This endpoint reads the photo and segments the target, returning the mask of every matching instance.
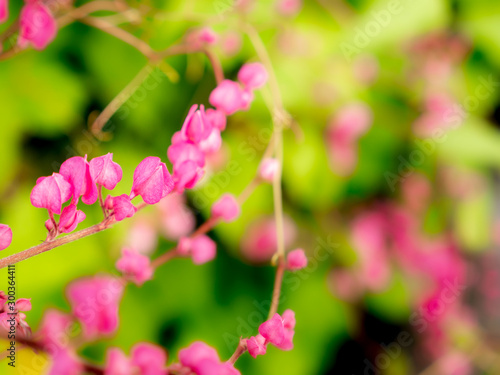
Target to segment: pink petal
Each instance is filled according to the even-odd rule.
[[[94,181],[109,190],[113,190],[116,186],[118,182],[122,179],[122,170],[119,164],[115,163],[112,159],[113,155],[111,152],[107,154],[93,159],[89,163],[90,169],[90,173]]]
[[[32,299],[21,298],[16,301],[15,306],[18,311],[29,311],[33,308],[32,307],[30,300]]]
[[[130,361],[123,352],[123,351],[117,348],[110,348],[107,352],[106,359],[106,363],[104,371],[105,375],[133,375],[134,371]]]
[[[0,250],[3,250],[10,246],[10,245],[12,241],[12,236],[13,236],[11,228],[7,225],[3,224],[0,224]]]
[[[241,83],[247,88],[253,90],[262,87],[266,82],[268,78],[268,74],[267,71],[261,63],[249,63],[244,65],[243,65],[238,74],[238,78]]]
[[[242,108],[242,91],[240,87],[236,82],[229,80],[224,80],[214,89],[210,95],[209,100],[210,104],[215,107],[226,115],[230,115],[234,113]]]
[[[240,214],[240,208],[239,204],[234,196],[230,194],[224,194],[220,199],[213,204],[211,211],[213,218],[221,218],[227,222],[233,221],[237,219]]]
[[[308,260],[304,252],[305,251],[301,249],[297,249],[288,253],[287,258],[286,268],[289,270],[294,271],[299,270],[307,266]]]
[[[57,30],[57,24],[51,12],[45,5],[40,2],[27,3],[22,9],[20,16],[20,32],[18,42],[20,46],[24,48],[28,43],[32,43],[35,49],[41,50],[45,48],[55,37]]]
[[[285,338],[285,331],[282,320],[279,314],[276,313],[271,319],[261,324],[258,330],[261,335],[268,341],[273,344],[277,346],[281,344]]]
[[[164,368],[167,360],[167,356],[165,352],[162,348],[152,344],[146,343],[141,343],[134,346],[131,351],[132,364],[140,369],[140,375],[166,375],[167,373],[166,369]]]
[[[191,240],[191,252],[193,263],[199,265],[205,263],[214,259],[216,255],[216,246],[215,242],[206,235],[200,235]]]

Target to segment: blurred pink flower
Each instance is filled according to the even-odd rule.
[[[0,250],[3,250],[10,246],[12,239],[13,236],[11,228],[8,225],[4,224],[0,224]]]
[[[179,358],[181,365],[198,375],[240,375],[240,372],[233,367],[233,365],[227,362],[221,362],[215,349],[202,342],[198,341],[193,343],[188,347],[179,351]]]
[[[177,250],[180,255],[187,256],[191,256],[194,264],[200,265],[204,263],[208,262],[214,259],[216,255],[216,246],[215,242],[206,235],[199,235],[198,237],[192,238],[185,237],[180,239]]]
[[[231,222],[237,219],[241,212],[240,206],[235,197],[231,194],[226,193],[221,196],[213,205],[211,209],[211,213],[212,217],[222,219],[227,222]]]
[[[1,23],[5,22],[8,19],[9,15],[8,0],[0,0],[0,23]]]
[[[274,158],[264,158],[261,162],[261,163],[258,170],[258,174],[261,179],[266,182],[271,183],[274,181],[274,178],[277,173],[280,173],[280,164],[278,160]]]
[[[127,240],[126,242],[128,246],[142,254],[150,254],[156,249],[158,242],[158,236],[157,232],[155,228],[152,224],[145,220],[134,220],[132,226],[128,232]],[[161,202],[165,199],[168,197],[164,197]]]
[[[55,19],[48,7],[38,0],[29,0],[22,8],[20,16],[20,28],[18,40],[18,43],[21,48],[26,48],[30,42],[36,50],[42,50],[55,38],[57,30],[57,24]]]
[[[238,73],[238,79],[243,85],[247,89],[253,90],[261,87],[265,84],[268,79],[268,74],[266,69],[262,64],[257,62],[258,63],[248,63],[243,65]]]
[[[108,335],[114,333],[118,327],[119,316],[118,311],[124,288],[120,280],[111,276],[94,276],[96,277],[81,278],[69,284],[66,291],[72,310],[73,315],[82,323],[84,336],[87,338],[94,338],[103,335]]]
[[[132,199],[138,195],[142,197],[145,203],[150,204],[155,204],[172,191],[174,187],[174,181],[165,164],[161,162],[160,158],[156,157],[146,157],[137,167],[134,172],[133,183],[130,199]]]
[[[217,87],[211,92],[209,99],[210,104],[216,108],[221,111],[226,115],[231,115],[242,108],[243,104],[243,91],[238,83],[227,79],[219,83]]]
[[[72,318],[69,314],[63,313],[54,309],[50,309],[44,312],[37,335],[41,342],[52,351],[63,348],[68,347],[71,338],[70,334],[74,323]]]
[[[306,267],[308,262],[308,260],[304,252],[304,250],[300,249],[296,249],[292,251],[290,251],[287,255],[286,262],[286,266],[287,270],[294,271],[302,269]]]
[[[277,7],[278,12],[281,14],[285,16],[291,16],[295,15],[300,12],[300,11],[302,7],[302,0],[278,0]]]
[[[150,258],[146,256],[141,254],[134,250],[126,248],[122,248],[122,257],[116,262],[116,268],[120,271],[130,280],[137,285],[140,286],[146,281],[151,279],[153,275],[154,271],[151,264]]]
[[[190,211],[186,205],[186,201],[184,196],[177,193],[173,193],[161,200],[158,206],[161,217],[161,225],[164,235],[171,240],[177,240],[187,235],[193,231],[195,227],[195,219],[194,214]]]

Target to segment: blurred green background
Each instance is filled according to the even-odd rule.
[[[226,77],[233,79],[244,62],[257,60],[255,50],[241,29],[242,18],[258,30],[270,54],[286,107],[304,134],[285,131],[284,210],[297,224],[298,234],[292,248],[302,247],[310,253],[329,240],[337,245],[327,260],[311,263],[309,269],[286,277],[280,311],[290,307],[297,313],[295,348],[291,353],[269,348],[268,354],[255,360],[246,354],[236,364],[243,374],[361,374],[363,353],[354,339],[363,331],[377,341],[391,342],[393,335],[408,325],[412,296],[401,275],[396,272],[387,291],[370,294],[359,304],[348,304],[333,295],[326,280],[333,265],[352,265],[356,256],[347,236],[347,222],[353,213],[377,200],[398,198],[399,183],[393,192],[384,177],[386,172],[398,174],[399,160],[417,147],[411,125],[422,111],[423,83],[414,75],[415,52],[407,47],[417,38],[434,33],[461,35],[469,49],[448,82],[458,104],[474,93],[482,78],[500,79],[500,2],[493,0],[460,1],[428,0],[399,0],[401,11],[350,59],[343,49],[374,17],[374,10],[387,9],[389,1],[305,1],[299,14],[288,18],[277,13],[274,0],[256,1],[251,11],[241,17],[229,1],[179,1],[158,0],[139,2],[149,8],[140,22],[122,26],[158,50],[178,42],[189,28],[208,24],[221,36],[230,31],[242,34],[242,49],[230,57],[218,46],[213,48],[221,59]],[[136,49],[100,31],[76,22],[60,30],[55,41],[44,51],[28,51],[0,63],[0,117],[2,133],[0,140],[0,220],[14,229],[13,243],[1,256],[13,254],[44,241],[46,212],[30,205],[29,194],[37,178],[57,171],[60,163],[70,156],[87,154],[90,158],[111,152],[125,173],[113,195],[130,192],[134,167],[146,156],[158,156],[168,163],[165,152],[192,104],[208,104],[208,97],[216,83],[209,64],[202,54],[169,58],[170,68],[156,69],[152,76],[157,85],[151,90],[142,85],[105,127],[111,137],[103,142],[95,139],[88,130],[88,117],[103,109],[148,62]],[[233,353],[238,335],[255,335],[260,312],[256,305],[269,301],[275,274],[271,266],[253,266],[240,255],[240,241],[250,223],[260,216],[272,214],[272,188],[261,185],[243,206],[242,218],[231,224],[220,224],[211,234],[219,246],[216,261],[195,267],[189,259],[175,259],[158,270],[154,279],[140,288],[128,285],[120,310],[121,325],[116,336],[84,348],[83,357],[101,362],[108,346],[118,346],[127,351],[138,341],[153,341],[168,349],[170,358],[194,340],[202,340],[217,348],[223,360]],[[497,88],[468,113],[463,125],[449,133],[446,141],[417,167],[436,187],[439,166],[455,167],[481,176],[487,183],[467,200],[452,200],[439,193],[426,214],[425,230],[433,234],[452,224],[464,252],[472,257],[491,248],[491,224],[495,216],[495,174],[500,164],[500,98]],[[52,307],[70,311],[63,289],[74,278],[112,271],[131,225],[140,218],[150,218],[155,209],[149,208],[113,228],[17,264],[17,296],[32,298],[33,310],[27,313],[27,321],[35,330],[45,309]],[[238,195],[255,174],[263,147],[259,140],[252,146],[261,129],[271,129],[272,121],[260,91],[250,110],[230,117],[223,138],[230,159],[242,167],[227,179],[227,165],[212,173],[200,187],[186,194],[199,224],[207,217],[209,205],[227,190]],[[324,131],[331,116],[343,105],[360,100],[372,107],[375,123],[360,142],[358,165],[352,175],[344,178],[329,170]],[[359,56],[377,60],[378,74],[370,84],[360,82],[355,71]],[[392,362],[385,374],[414,374],[414,364],[409,351]],[[99,206],[85,207],[87,218],[78,228],[89,226],[102,220]],[[155,256],[174,245],[161,236]],[[10,1],[11,15],[18,14],[21,1]],[[6,286],[7,274],[3,269],[0,285]],[[29,354],[19,356],[29,369]],[[373,329],[364,331],[363,322]]]

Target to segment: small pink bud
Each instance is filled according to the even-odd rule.
[[[191,108],[187,116],[181,129],[181,135],[184,140],[193,142],[194,143],[198,143],[204,139],[208,137],[211,131],[211,124],[206,120],[204,107],[205,106],[201,105],[199,110],[197,109],[198,105],[194,104]]]
[[[285,332],[283,322],[279,314],[275,313],[273,317],[259,326],[259,332],[266,340],[274,345],[279,346],[283,341],[285,336]]]
[[[105,375],[133,375],[133,370],[131,362],[123,352],[123,351],[117,348],[111,348],[107,350],[106,359],[106,363],[104,371]]]
[[[42,343],[48,347],[53,347],[58,349],[66,347],[68,343],[70,332],[72,332],[73,324],[75,324],[69,315],[54,309],[45,310],[37,335]]]
[[[241,83],[248,89],[253,90],[262,87],[266,82],[268,78],[268,74],[264,66],[260,63],[248,63],[243,65],[238,74],[238,78]]]
[[[94,158],[89,162],[90,168],[90,173],[94,181],[98,184],[103,186],[109,190],[113,190],[117,184],[122,178],[122,170],[119,164],[112,161],[113,156],[112,152],[107,154],[99,157]]]
[[[208,154],[216,152],[220,149],[222,144],[222,140],[220,130],[216,129],[218,128],[213,128],[210,133],[208,137],[200,142],[199,145],[200,149],[206,154]]]
[[[186,188],[189,189],[194,188],[198,181],[203,177],[204,173],[203,169],[198,166],[196,162],[189,160],[187,160],[182,163],[174,168],[174,173],[173,177],[175,184],[175,189],[178,193],[182,193]]]
[[[77,209],[76,205],[72,204],[63,209],[60,219],[58,227],[60,232],[65,233],[69,233],[73,231],[79,223],[83,221],[86,217],[85,213]]]
[[[245,89],[241,91],[241,108],[239,109],[246,111],[250,108],[252,101],[253,103],[254,98],[254,94],[252,90],[245,88]]]
[[[90,167],[85,155],[85,158],[78,156],[67,159],[61,166],[60,173],[72,186],[72,203],[77,204],[80,197],[82,197],[82,202],[89,205],[96,202],[98,197],[97,189],[94,181],[90,173]]]
[[[205,263],[214,259],[216,255],[216,246],[215,242],[205,235],[201,235],[194,238],[182,238],[179,242],[179,244],[177,248],[177,252],[181,255],[186,256],[191,255],[194,264],[199,265]]]
[[[20,16],[20,29],[18,43],[21,48],[25,48],[30,42],[36,50],[43,50],[55,37],[57,30],[57,24],[55,19],[48,7],[40,1],[35,2],[31,1],[22,8]]]
[[[291,271],[294,271],[299,270],[307,266],[308,260],[303,250],[301,249],[297,249],[288,253],[287,258],[286,268]]]
[[[174,167],[178,166],[186,161],[192,161],[196,163],[198,167],[203,167],[205,164],[205,157],[199,146],[194,144],[190,142],[181,141],[175,143],[173,138],[172,144],[168,149],[167,155]]]
[[[0,23],[1,23],[5,22],[8,18],[9,14],[8,4],[8,0],[0,0]]]
[[[165,368],[167,357],[166,353],[161,347],[147,343],[140,343],[131,348],[132,365],[138,368],[141,375],[167,375],[167,371]]]
[[[206,120],[209,122],[212,128],[215,128],[221,131],[225,130],[227,121],[226,116],[222,111],[215,109],[210,108],[206,110],[205,115]]]
[[[273,182],[276,174],[279,173],[280,168],[280,164],[278,160],[274,158],[264,158],[260,164],[258,172],[259,176],[263,181],[271,183]]]
[[[238,83],[227,79],[219,83],[217,87],[211,92],[209,99],[210,104],[215,107],[226,115],[230,115],[241,109],[242,105],[242,91]]]
[[[31,193],[30,198],[32,205],[39,208],[45,208],[55,214],[61,214],[61,209],[62,203],[66,202],[71,196],[72,188],[69,182],[61,175],[57,173],[53,173],[52,176],[45,177],[41,177],[37,180],[36,184]]]
[[[133,184],[131,194],[131,199],[139,195],[143,198],[144,202],[148,204],[156,204],[164,197],[174,189],[174,182],[165,164],[161,162],[160,158],[156,157],[146,157],[138,166],[134,171]]]
[[[151,279],[153,275],[153,271],[149,257],[148,257],[130,249],[124,248],[122,251],[122,257],[118,260],[116,264],[116,268],[129,278],[133,282],[137,285],[140,286],[146,281]]]
[[[208,27],[204,27],[204,28],[196,30],[191,31],[187,34],[186,38],[186,42],[193,48],[197,49],[201,49],[205,45],[214,45],[217,41],[217,35],[212,29]]]
[[[262,355],[266,354],[266,340],[262,335],[258,334],[258,335],[251,337],[246,341],[249,354],[255,359],[258,355]]]
[[[32,308],[31,302],[31,298],[29,299],[24,298],[20,298],[16,301],[15,306],[16,310],[19,311],[30,311]]]
[[[116,197],[108,196],[105,201],[105,205],[106,209],[110,210],[114,217],[116,221],[121,221],[127,218],[131,217],[136,213],[137,209],[132,203],[129,196],[125,194]]]
[[[11,228],[7,225],[3,224],[0,224],[0,250],[3,250],[10,246],[10,245],[12,241],[12,232]]]
[[[229,194],[224,194],[220,199],[213,204],[211,211],[212,217],[217,218],[222,218],[224,221],[229,222],[236,220],[240,214],[240,207],[236,199],[233,195]]]

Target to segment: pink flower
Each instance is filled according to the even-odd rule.
[[[165,369],[165,365],[167,358],[165,351],[162,348],[152,344],[146,343],[141,343],[134,345],[131,351],[131,360],[118,348],[110,348],[107,353],[106,359],[105,374],[108,375],[131,375],[135,374],[148,375],[167,375],[167,370]]]
[[[107,196],[105,203],[105,208],[111,212],[114,217],[116,221],[121,221],[126,218],[131,217],[136,213],[137,209],[131,202],[130,198],[127,194],[123,194],[117,197]]]
[[[108,154],[98,157],[92,159],[89,164],[90,166],[90,173],[94,181],[98,184],[103,186],[109,190],[113,190],[117,184],[122,178],[122,170],[119,164],[112,161],[113,154],[108,152]]]
[[[70,339],[70,333],[74,324],[73,320],[69,315],[53,309],[49,309],[44,314],[37,335],[42,343],[49,349],[49,353],[68,346]]]
[[[190,142],[180,141],[174,142],[173,138],[172,144],[168,149],[167,155],[169,159],[175,168],[186,161],[191,161],[195,162],[197,166],[202,167],[205,165],[205,157],[203,153],[198,146]]]
[[[181,133],[182,139],[186,141],[190,141],[194,143],[198,143],[209,136],[211,131],[211,124],[206,120],[204,106],[200,104],[200,110],[197,109],[198,105],[194,104],[191,108],[187,116],[181,129]]]
[[[134,283],[139,286],[143,284],[146,281],[151,279],[154,271],[151,265],[150,258],[135,251],[130,249],[124,248],[122,251],[122,257],[118,260],[116,264],[116,268],[129,278]]]
[[[295,249],[297,250],[290,251],[287,255],[286,268],[291,271],[294,271],[299,270],[306,267],[308,262],[308,260],[304,252],[304,250],[300,249]]]
[[[195,161],[187,160],[182,163],[174,168],[174,173],[173,177],[175,185],[175,189],[178,193],[182,193],[186,188],[189,189],[194,188],[198,182],[204,175],[204,171]]]
[[[221,82],[211,93],[209,99],[210,104],[215,107],[226,115],[230,115],[234,113],[242,108],[242,91],[238,83],[226,79]]]
[[[0,326],[8,332],[11,328],[13,323],[16,330],[19,334],[27,337],[31,336],[31,329],[26,321],[26,315],[20,311],[30,311],[32,307],[30,300],[31,299],[21,298],[16,301],[14,305],[7,304],[3,306],[3,310],[4,311],[0,310]],[[14,320],[10,320],[14,317],[12,316],[16,316]]]
[[[258,335],[248,338],[246,344],[247,342],[247,348],[250,355],[255,359],[258,355],[262,355],[266,354],[267,347],[266,346],[266,340],[262,335],[258,334]]]
[[[71,351],[65,348],[61,348],[55,352],[52,358],[52,365],[49,370],[48,375],[80,375],[84,373],[84,369],[83,365],[79,360],[77,356]]]
[[[123,351],[117,348],[111,348],[107,350],[105,367],[104,372],[105,375],[133,375],[134,371],[130,360],[123,352]]]
[[[264,158],[261,163],[258,170],[258,174],[261,179],[266,182],[272,183],[274,180],[275,175],[280,172],[280,164],[278,160],[274,158]]]
[[[159,204],[158,207],[160,211],[162,228],[165,236],[170,239],[177,240],[184,236],[186,236],[194,230],[195,226],[195,218],[193,214],[186,205],[186,200],[183,195],[174,193],[162,199]]]
[[[241,105],[240,109],[246,111],[250,108],[252,101],[253,103],[254,98],[254,94],[252,90],[245,88],[245,89],[241,91]]]
[[[205,114],[205,118],[211,126],[213,128],[215,128],[221,131],[225,130],[227,121],[227,119],[223,111],[211,108],[206,110]]]
[[[139,195],[143,198],[144,202],[150,204],[156,204],[164,197],[174,189],[174,182],[165,164],[161,162],[160,158],[156,157],[146,157],[138,166],[134,172],[133,183],[130,200]]]
[[[0,0],[0,23],[1,23],[5,22],[8,18],[9,17],[8,0]]]
[[[285,334],[283,322],[279,314],[275,313],[273,317],[260,325],[258,330],[261,335],[265,338],[266,342],[269,342],[278,347],[283,341],[285,337]]]
[[[200,29],[189,32],[186,37],[186,41],[191,47],[196,49],[200,49],[204,47],[204,45],[214,45],[217,41],[217,35],[210,27],[205,27]]]
[[[85,155],[85,158],[78,156],[67,159],[61,166],[60,173],[72,186],[72,203],[77,204],[80,197],[82,197],[82,202],[89,205],[96,202],[98,195],[97,189],[94,181],[90,173],[90,167]]]
[[[302,6],[302,0],[280,0],[277,5],[277,8],[278,12],[285,16],[291,16],[295,15],[300,12],[300,10]]]
[[[79,223],[83,221],[86,217],[85,213],[80,210],[77,210],[76,204],[71,204],[64,208],[61,215],[58,226],[60,232],[65,233],[69,233],[73,231]]]
[[[11,228],[7,225],[3,224],[0,224],[0,250],[3,250],[10,246],[10,245],[12,241],[12,232]]]
[[[220,199],[213,204],[211,211],[212,217],[216,218],[220,218],[227,222],[230,222],[236,220],[240,214],[240,208],[239,204],[234,196],[230,194],[224,194]]]
[[[152,224],[145,220],[135,220],[133,224],[128,233],[127,240],[127,244],[133,249],[137,250],[141,254],[151,254],[156,248],[158,244],[158,235],[156,229]]]
[[[262,87],[266,82],[268,78],[268,74],[264,66],[260,63],[248,63],[244,64],[238,73],[238,80],[248,89],[253,90]]]
[[[190,238],[186,237],[180,239],[177,249],[178,253],[183,256],[191,256],[194,264],[199,265],[205,263],[214,259],[216,254],[216,245],[214,241],[210,239],[207,235],[201,235],[194,238]]]
[[[241,49],[242,45],[242,39],[240,34],[236,32],[229,32],[225,34],[221,40],[221,47],[224,53],[228,56],[233,56],[238,53]]]
[[[21,48],[25,48],[30,42],[36,50],[43,50],[55,37],[57,30],[56,20],[48,8],[40,1],[30,1],[22,8],[20,16],[20,32],[18,40],[18,43]]]
[[[288,309],[283,312],[282,317],[283,324],[284,328],[284,338],[283,342],[279,345],[277,347],[282,350],[287,351],[293,349],[293,342],[294,330],[296,323],[295,314],[292,310]]]
[[[30,198],[32,205],[39,208],[46,208],[50,213],[61,214],[61,207],[63,203],[70,199],[72,190],[70,183],[61,175],[57,173],[53,173],[51,176],[45,177],[40,177],[37,181],[35,186],[32,190]]]
[[[206,344],[200,341],[192,343],[189,347],[179,351],[179,359],[182,365],[193,372],[197,375],[240,375],[240,372],[234,368],[232,364],[221,362],[215,349],[212,348]]]
[[[94,338],[99,335],[108,335],[114,333],[118,327],[119,318],[118,313],[119,304],[121,300],[124,288],[120,281],[116,278],[111,276],[95,276],[97,277],[84,278],[74,281],[67,287],[67,295],[71,305],[73,314],[82,324],[85,338]]]
[[[216,129],[218,128],[213,128],[207,138],[200,141],[199,146],[202,151],[206,154],[217,152],[220,148],[222,144],[222,140],[220,130]]]

